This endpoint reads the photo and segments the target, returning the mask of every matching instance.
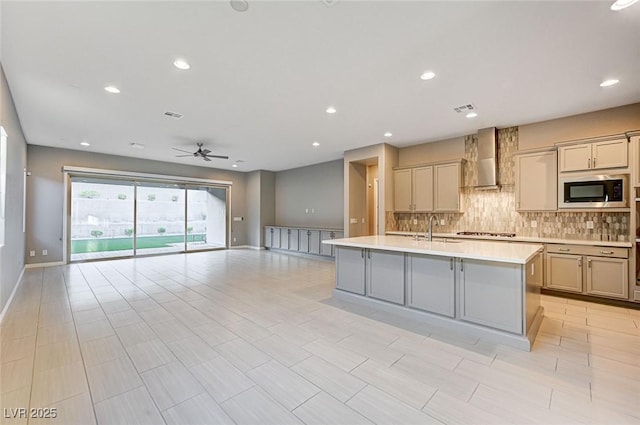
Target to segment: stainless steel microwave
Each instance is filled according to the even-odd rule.
[[[558,193],[559,208],[627,208],[629,205],[627,196],[628,186],[628,175],[590,175],[588,176],[559,178],[559,189]]]

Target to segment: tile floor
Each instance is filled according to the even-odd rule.
[[[263,251],[232,250],[91,263],[29,270],[1,327],[1,424],[290,424],[393,424],[588,423],[613,424],[640,423],[640,311],[544,296],[545,318],[532,352],[523,352],[467,336],[446,333],[438,329],[330,299],[335,269],[331,261]],[[19,408],[56,408],[56,419],[7,418]]]

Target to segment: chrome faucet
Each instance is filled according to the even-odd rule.
[[[433,233],[432,228],[434,218],[436,221],[436,225],[438,224],[437,219],[438,218],[434,215],[433,215],[429,218],[428,229],[428,230],[425,236],[428,241],[432,241],[432,237]]]

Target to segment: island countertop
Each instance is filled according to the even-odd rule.
[[[539,252],[545,248],[540,244],[510,243],[506,244],[500,242],[472,240],[449,242],[441,240],[434,240],[430,242],[425,240],[417,240],[403,236],[385,236],[379,235],[327,240],[322,241],[322,243],[339,246],[372,249],[403,252],[428,255],[443,256],[449,256],[458,258],[471,259],[520,264],[525,264]]]

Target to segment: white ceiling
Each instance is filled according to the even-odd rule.
[[[490,126],[504,127],[640,102],[640,3],[620,12],[609,11],[611,1],[469,2],[327,1],[274,2],[249,0],[248,12],[234,12],[228,1],[186,2],[2,2],[1,58],[28,143],[229,169],[236,160],[243,160],[238,170],[279,170],[341,158],[343,151],[386,141],[398,147],[463,135]],[[172,146],[193,151],[198,140],[215,153],[231,157],[206,163],[196,158],[175,158]],[[479,116],[471,120],[454,112],[452,108],[470,102],[477,105]],[[180,56],[193,66],[187,71],[179,71],[171,63]],[[418,77],[427,68],[438,73],[434,80],[424,82]],[[605,89],[598,86],[606,78],[618,78],[621,83]],[[121,94],[107,94],[102,87],[111,84],[121,88]],[[163,116],[165,110],[185,114],[180,121]],[[338,108],[335,116],[324,113],[329,104]],[[142,151],[128,146],[134,141],[146,145]],[[83,139],[92,144],[87,148],[78,145]],[[394,134],[388,140],[382,136],[387,130]],[[322,144],[312,149],[313,140]]]

